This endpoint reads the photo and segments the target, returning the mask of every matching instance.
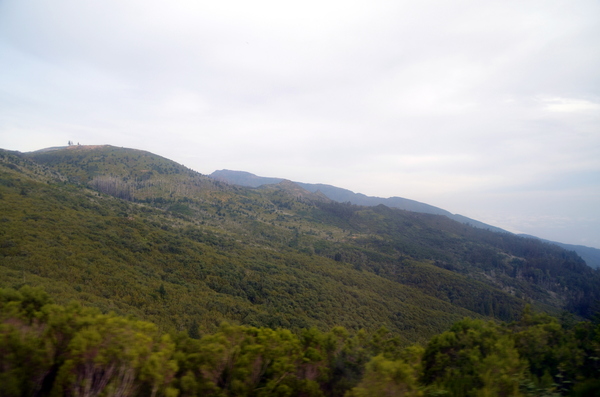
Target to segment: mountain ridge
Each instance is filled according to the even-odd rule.
[[[331,199],[338,202],[348,202],[358,205],[375,206],[380,204],[409,211],[443,215],[463,223],[470,223],[474,226],[486,229],[502,232],[507,232],[507,231],[461,215],[455,214],[441,208],[413,200],[396,196],[387,198],[376,197],[354,192],[347,189],[319,183],[314,183],[294,182],[308,190],[313,192],[320,191]],[[219,180],[243,186],[256,187],[268,184],[273,184],[281,182],[284,178],[263,177],[244,171],[219,170],[207,175],[210,177]]]
[[[31,153],[0,151],[0,287],[41,286],[61,304],[73,300],[109,311],[150,320],[165,329],[184,331],[199,325],[209,331],[222,322],[296,330],[313,327],[326,330],[338,324],[354,331],[363,328],[372,331],[384,326],[409,343],[443,330],[463,316],[513,321],[528,302],[536,309],[557,315],[564,309],[584,318],[593,315],[593,304],[600,296],[600,274],[587,266],[576,254],[536,240],[470,227],[440,215],[411,212],[381,205],[369,207],[327,200],[288,181],[259,188],[248,188],[219,182],[165,158],[139,150],[104,146],[88,150],[79,148]]]
[[[347,189],[336,187],[331,185],[294,182],[310,191],[319,191],[332,200],[339,202],[348,202],[359,205],[374,206],[381,204],[391,207],[410,211],[443,215],[458,222],[480,228],[505,233],[511,233],[505,230],[473,219],[459,214],[453,214],[446,210],[413,200],[399,197],[384,198],[365,195],[361,193],[355,193]],[[283,178],[263,177],[244,171],[224,170],[212,172],[209,177],[226,182],[243,186],[258,187],[264,185],[279,183]],[[568,244],[544,239],[524,234],[518,234],[522,236],[534,238],[557,245],[568,250],[577,252],[591,268],[600,268],[600,249],[579,245]]]

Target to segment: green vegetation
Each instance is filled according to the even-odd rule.
[[[600,326],[587,322],[559,322],[556,318],[526,310],[519,321],[507,324],[465,319],[454,324],[450,330],[435,336],[421,346],[400,347],[399,340],[384,329],[369,333],[361,331],[352,334],[340,326],[325,332],[312,328],[293,333],[288,330],[223,324],[214,332],[195,339],[184,333],[161,333],[154,324],[102,312],[73,303],[67,306],[52,304],[48,295],[40,290],[25,286],[19,290],[0,289],[0,396],[81,396],[111,395],[128,396],[397,396],[593,396],[600,392]]]
[[[294,330],[314,326],[324,330],[340,325],[352,330],[386,327],[395,332],[401,332],[406,343],[433,336],[464,316],[514,320],[528,301],[537,309],[558,315],[563,309],[589,319],[600,293],[600,276],[573,253],[538,241],[476,229],[453,221],[445,217],[390,209],[384,206],[366,207],[334,203],[288,182],[262,189],[247,189],[219,183],[161,157],[131,149],[71,146],[67,149],[26,154],[0,152],[0,287],[18,287],[24,284],[44,287],[60,304],[75,300],[91,306],[156,322],[162,329],[186,330],[196,324],[212,332],[222,321],[253,326],[283,327]]]
[[[436,332],[469,312],[367,272],[352,271],[352,265],[285,247],[275,251],[277,237],[285,244],[286,235],[278,236],[267,223],[250,220],[253,238],[242,242],[226,230],[205,224],[218,221],[219,215],[208,215],[195,223],[181,218],[181,214],[103,196],[75,185],[46,184],[21,177],[13,177],[9,186],[4,186],[2,202],[3,227],[0,233],[1,283],[5,286],[17,287],[23,284],[44,286],[60,303],[76,300],[99,308],[105,312],[112,310],[154,321],[164,329],[188,329],[195,324],[212,331],[224,320],[243,324],[296,329],[313,326],[326,329],[340,324],[352,329],[371,328],[384,324],[393,329],[399,329],[393,310],[408,316],[432,319],[413,329],[411,339]]]
[[[132,149],[72,146],[67,149],[23,154],[0,150],[0,288],[5,288],[3,313],[1,373],[11,385],[6,394],[96,394],[91,390],[106,390],[99,394],[180,395],[364,395],[505,395],[557,393],[596,387],[591,380],[597,375],[597,330],[583,320],[593,318],[600,295],[600,271],[589,268],[575,253],[535,240],[473,228],[442,216],[391,209],[334,203],[318,194],[307,192],[290,182],[258,189],[237,187],[217,182],[161,157]],[[541,314],[521,313],[527,304]],[[547,315],[562,315],[566,313],[560,323]]]

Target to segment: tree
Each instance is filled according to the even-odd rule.
[[[419,370],[420,366],[418,362],[407,362],[404,359],[392,360],[386,358],[381,354],[372,359],[366,366],[366,372],[360,384],[349,393],[347,397],[359,397],[382,396],[388,397],[405,396],[422,396],[423,393],[418,382]],[[423,351],[417,347],[413,347],[414,356],[418,361]]]
[[[478,320],[465,319],[453,325],[450,330],[433,337],[426,346],[423,358],[423,373],[420,381],[432,391],[447,392],[453,395],[507,396],[519,396],[519,383],[526,378],[526,364],[520,357],[509,334],[503,332],[495,323]]]

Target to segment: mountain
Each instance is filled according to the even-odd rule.
[[[600,273],[588,267],[576,254],[537,240],[470,227],[441,215],[413,212],[380,205],[370,207],[337,202],[289,181],[253,188],[231,185],[213,179],[150,152],[109,146],[75,146],[28,153],[0,151],[0,287],[40,286],[62,305],[71,301],[155,322],[163,329],[193,332],[198,327],[205,332],[217,329],[220,322],[294,330],[316,327],[324,331],[338,325],[354,331],[361,329],[373,331],[384,326],[406,343],[425,339],[464,317],[515,320],[527,302],[538,310],[558,314],[565,309],[580,317],[591,317],[600,294]]]
[[[356,205],[375,206],[381,204],[410,211],[444,215],[453,215],[449,212],[433,206],[415,201],[398,197],[387,198],[371,197],[345,189],[325,184],[315,184],[296,182],[295,183],[307,190],[313,192],[320,192],[330,199],[340,203],[349,202]],[[240,186],[257,187],[270,184],[275,184],[285,180],[281,178],[262,177],[243,171],[219,170],[209,175],[211,178]]]
[[[542,239],[538,237],[525,234],[519,234],[519,236],[536,239],[550,244],[554,244],[566,250],[576,252],[590,267],[598,269],[600,268],[600,249],[579,245],[575,245],[562,243],[548,240]]]
[[[566,250],[574,251],[591,267],[598,269],[600,269],[600,249],[579,245],[574,245],[556,242],[551,242],[561,247]]]
[[[330,199],[342,203],[348,202],[352,204],[367,206],[376,206],[382,204],[394,208],[410,211],[447,216],[451,219],[476,227],[501,232],[507,231],[461,215],[449,213],[450,212],[434,206],[405,198],[397,197],[384,198],[369,196],[359,193],[355,193],[349,190],[325,184],[315,184],[295,182],[300,186],[309,191],[314,192],[320,192]],[[275,184],[285,180],[281,178],[261,177],[244,171],[218,170],[209,175],[213,179],[242,186],[255,187],[271,184]]]
[[[214,179],[221,180],[228,183],[243,186],[254,187],[258,187],[264,185],[272,184],[276,184],[281,182],[286,179],[280,178],[276,178],[260,177],[255,175],[248,172],[241,171],[219,170],[214,172],[209,176]]]
[[[423,213],[443,215],[458,222],[479,228],[502,233],[511,233],[505,230],[473,219],[459,214],[454,214],[440,208],[412,200],[399,197],[384,198],[368,196],[345,189],[325,184],[315,184],[295,182],[310,192],[320,192],[330,199],[337,202],[368,206],[376,206],[382,204],[394,208]],[[280,178],[260,177],[245,171],[218,170],[209,175],[213,179],[241,186],[255,187],[278,183],[284,180]],[[540,239],[548,243],[555,244],[567,250],[574,251],[585,260],[590,267],[600,268],[600,250],[594,248],[578,245],[573,245]],[[534,236],[519,234],[524,237],[539,238]]]
[[[0,151],[0,349],[2,396],[79,394],[243,396],[273,395],[338,397],[394,394],[429,395],[559,395],[596,395],[598,390],[598,328],[590,321],[576,321],[594,316],[600,296],[600,271],[589,268],[575,253],[538,240],[471,227],[441,215],[400,210],[383,205],[363,206],[338,202],[288,180],[253,188],[222,183],[153,153],[109,146],[72,146],[29,153]],[[560,320],[546,314],[560,314]]]

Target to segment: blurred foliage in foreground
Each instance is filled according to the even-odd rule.
[[[597,396],[600,390],[600,326],[593,322],[576,322],[566,314],[559,320],[544,314],[535,314],[526,308],[519,321],[508,324],[465,319],[454,324],[451,329],[432,338],[422,346],[400,347],[398,337],[384,329],[369,333],[362,331],[351,334],[340,326],[325,332],[307,328],[295,334],[288,330],[229,325],[225,323],[215,332],[203,334],[201,328],[194,334],[161,333],[154,324],[85,307],[75,303],[65,306],[53,304],[47,294],[40,289],[25,286],[18,290],[0,288],[0,396],[349,396],[556,396],[560,395]]]

